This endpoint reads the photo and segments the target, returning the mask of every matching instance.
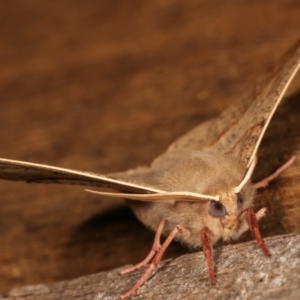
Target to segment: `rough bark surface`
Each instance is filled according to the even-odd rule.
[[[176,259],[165,261],[159,265],[159,269],[154,272],[150,280],[129,299],[190,299],[219,299],[298,299],[300,294],[300,236],[295,234],[270,237],[266,241],[272,253],[272,257],[265,257],[253,241],[240,244],[220,247],[215,251],[217,278],[217,284],[213,287],[209,284],[209,280],[203,253],[199,252],[182,256]],[[2,300],[51,300],[98,299],[108,300],[119,299],[120,294],[130,288],[139,278],[143,274],[143,269],[132,274],[124,276],[119,275],[120,268],[110,271],[82,277],[68,281],[64,281],[48,285],[44,284],[16,288],[2,296]]]
[[[149,163],[175,139],[197,124],[217,115],[232,102],[237,101],[254,86],[257,79],[287,49],[300,37],[300,6],[296,0],[252,1],[189,0],[185,1],[108,1],[65,1],[17,0],[0,2],[0,104],[0,157],[23,160],[100,173],[111,173]],[[154,235],[137,221],[123,202],[115,199],[104,199],[85,193],[80,187],[39,185],[0,181],[0,291],[4,292],[21,286],[67,280],[116,268],[140,261],[148,251]],[[268,237],[280,234],[299,232],[300,206],[300,136],[300,76],[297,76],[289,92],[290,97],[279,107],[259,150],[259,160],[253,180],[261,179],[272,172],[292,155],[298,156],[294,165],[260,193],[255,202],[256,209],[267,206],[268,214],[260,223],[263,236]],[[116,295],[128,288],[139,276],[135,274],[118,280],[120,285],[111,290]],[[165,257],[176,257],[187,251],[174,242]],[[189,295],[200,289],[198,274]],[[182,283],[175,290],[181,298],[181,288],[190,283],[182,277]],[[76,281],[54,285],[62,290],[64,285],[76,285]],[[98,276],[118,276],[114,272],[90,277],[87,281]],[[95,279],[95,291],[99,291],[101,280]],[[199,252],[196,262],[204,270]],[[152,293],[147,284],[142,292]],[[189,270],[184,265],[186,255],[182,261],[182,270]],[[298,271],[288,276],[297,279]],[[258,258],[268,262],[259,252]],[[162,270],[156,276],[165,276]],[[217,268],[223,268],[219,260]],[[204,285],[209,288],[205,276]],[[247,279],[243,285],[247,291]],[[201,268],[195,268],[197,274]]]

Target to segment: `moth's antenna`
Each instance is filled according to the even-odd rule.
[[[234,192],[236,193],[240,192],[243,187],[250,178],[254,170],[254,168],[256,164],[256,157],[255,157],[250,164],[250,165],[244,178],[240,184],[236,187],[234,188]]]
[[[128,199],[134,200],[147,201],[163,200],[170,201],[176,200],[185,201],[191,201],[208,200],[212,200],[219,201],[221,197],[217,196],[205,195],[196,193],[186,192],[171,192],[147,194],[137,194],[117,193],[105,192],[85,189],[87,190],[84,190],[91,193],[98,194],[104,196],[105,196]]]

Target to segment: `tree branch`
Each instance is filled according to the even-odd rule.
[[[210,286],[204,257],[202,251],[182,256],[176,259],[162,262],[159,269],[155,271],[149,281],[137,291],[130,299],[199,299],[199,295],[203,299],[256,299],[256,297],[266,299],[296,299],[300,292],[300,235],[292,234],[272,237],[265,240],[272,253],[272,257],[266,257],[257,246],[254,241],[238,244],[218,247],[215,251],[217,282],[216,286]],[[120,294],[124,293],[137,281],[144,271],[143,269],[124,276],[119,275],[121,268],[110,271],[82,277],[72,280],[59,282],[47,285],[43,284],[12,289],[0,298],[7,300],[24,299],[28,300],[85,299],[103,299],[108,300],[119,299]]]

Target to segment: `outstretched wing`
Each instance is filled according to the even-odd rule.
[[[179,159],[180,150],[191,150],[212,151],[221,154],[230,154],[234,156],[249,167],[255,156],[260,143],[272,117],[276,109],[300,66],[300,40],[285,56],[275,72],[268,76],[268,78],[260,91],[254,91],[251,96],[245,98],[226,109],[219,117],[212,119],[194,128],[171,144],[165,153],[158,157],[152,164],[152,168],[162,168]]]
[[[214,196],[185,192],[176,192],[170,193],[156,188],[152,186],[139,183],[129,182],[125,180],[116,179],[102,175],[46,165],[6,159],[0,159],[0,179],[10,180],[40,183],[53,183],[68,184],[90,186],[113,189],[123,193],[96,191],[86,190],[90,192],[102,195],[129,199],[141,201],[171,201],[184,198],[187,201],[197,201],[205,199],[212,199],[217,201],[220,199],[216,196]]]
[[[118,193],[86,190],[90,192],[102,195],[129,199],[141,201],[172,201],[175,199],[185,199],[185,201],[197,201],[205,199],[212,199],[218,201],[220,197],[195,193],[183,192],[175,192],[171,193],[146,185],[139,183],[130,182],[92,173],[62,168],[46,165],[6,159],[0,159],[0,179],[40,183],[54,183],[80,185],[90,186],[113,189],[123,193]]]
[[[145,186],[122,180],[115,179],[102,175],[62,168],[46,165],[6,159],[0,159],[0,179],[10,180],[40,183],[53,183],[68,184],[90,186],[115,189],[127,193],[135,193],[140,194],[149,193],[156,193],[158,190],[149,186]]]

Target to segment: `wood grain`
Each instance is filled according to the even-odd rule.
[[[0,97],[1,101],[0,120],[0,157],[23,160],[100,173],[109,173],[124,170],[148,163],[165,150],[172,141],[199,123],[217,115],[232,102],[236,101],[254,86],[258,76],[299,38],[300,8],[297,2],[291,0],[259,1],[191,1],[180,2],[100,1],[19,1],[0,3]],[[148,251],[154,235],[138,223],[122,201],[101,198],[83,193],[82,188],[25,184],[0,181],[0,291],[6,291],[23,285],[55,282],[104,271],[141,260]],[[273,171],[284,161],[294,154],[299,156],[300,81],[298,75],[289,92],[290,98],[281,105],[270,125],[259,152],[259,162],[254,180],[258,180]],[[267,206],[269,214],[261,223],[263,236],[268,236],[299,231],[300,164],[298,159],[293,166],[258,196],[256,207]],[[167,257],[175,257],[187,251],[174,243],[167,253]]]

